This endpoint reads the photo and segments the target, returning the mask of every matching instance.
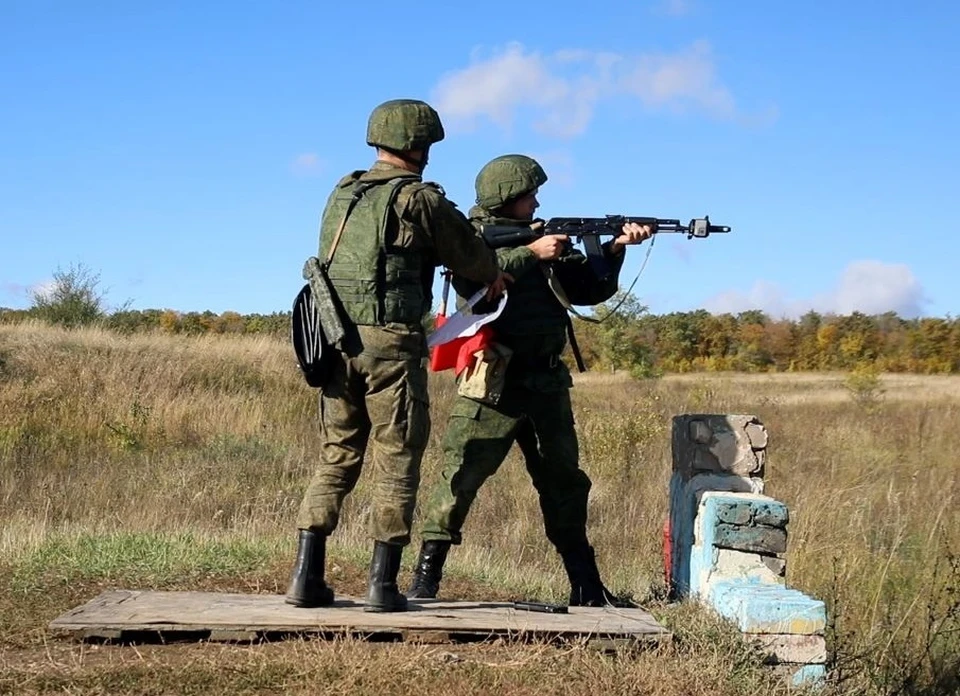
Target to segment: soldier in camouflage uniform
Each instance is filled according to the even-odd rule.
[[[504,312],[491,324],[495,341],[513,350],[497,405],[457,396],[442,441],[444,463],[441,478],[429,495],[422,532],[423,541],[408,597],[436,597],[450,544],[461,544],[461,528],[480,487],[500,466],[514,442],[518,443],[539,498],[547,536],[560,554],[571,585],[569,604],[597,606],[616,601],[602,582],[586,531],[588,494],[592,482],[578,464],[578,445],[569,393],[573,379],[560,357],[565,345],[569,316],[559,297],[565,293],[567,304],[595,305],[614,296],[627,245],[640,243],[652,234],[650,226],[625,225],[622,235],[604,244],[604,253],[614,272],[606,280],[599,280],[584,255],[570,247],[564,235],[547,235],[524,247],[498,249],[498,260],[504,271],[514,278]],[[476,178],[477,205],[469,212],[472,224],[530,224],[538,204],[535,194],[548,177],[536,161],[521,155],[504,155],[486,164]],[[459,296],[470,297],[478,286],[460,275],[453,280]],[[547,279],[551,267],[562,290],[552,290]]]
[[[430,433],[423,320],[432,305],[432,278],[441,263],[474,282],[489,285],[491,298],[503,292],[504,278],[493,253],[436,184],[421,181],[430,146],[445,137],[439,115],[426,103],[413,100],[393,100],[376,107],[369,119],[366,143],[377,148],[377,160],[368,171],[355,171],[342,179],[329,197],[320,222],[320,259],[326,259],[334,249],[327,273],[341,307],[348,335],[343,339],[319,401],[321,436],[320,464],[305,493],[298,517],[299,547],[285,601],[299,607],[330,606],[335,595],[324,579],[326,539],[337,525],[343,500],[355,487],[365,459],[372,470],[370,532],[374,540],[366,605],[367,611],[401,611],[408,603],[395,584],[403,549],[409,542],[422,456]]]

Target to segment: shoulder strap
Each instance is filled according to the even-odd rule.
[[[371,182],[357,182],[354,186],[351,199],[348,204],[347,208],[340,222],[324,264],[328,269],[331,264],[336,250],[343,233],[348,218],[356,204],[362,197],[364,193],[372,187],[382,182],[375,181]]]
[[[556,298],[567,311],[588,322],[597,323],[601,321],[593,317],[580,314],[571,304],[556,275],[553,265],[540,263],[540,267],[547,281],[548,286]],[[586,368],[575,334],[571,316],[566,314],[566,330],[570,346],[579,372],[585,372]]]
[[[540,267],[547,281],[548,286],[556,298],[565,309],[582,320],[592,323],[599,323],[602,321],[594,317],[582,314],[577,311],[570,302],[559,280],[556,275],[553,265],[548,263],[541,263]]]

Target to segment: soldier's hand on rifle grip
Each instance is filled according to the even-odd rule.
[[[526,246],[531,250],[539,260],[545,261],[554,260],[560,257],[568,247],[569,236],[561,234],[554,235],[544,235]]]
[[[652,236],[655,231],[655,225],[640,225],[636,223],[628,223],[623,226],[621,235],[613,240],[611,247],[611,251],[615,253],[619,251],[621,246],[639,244]]]

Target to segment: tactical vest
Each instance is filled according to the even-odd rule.
[[[414,184],[424,185],[414,174],[381,181],[357,181],[361,172],[355,172],[339,183],[328,201],[321,221],[320,238],[320,258],[325,260],[342,221],[347,214],[345,225],[327,273],[349,318],[357,325],[382,325],[388,323],[419,324],[428,309],[423,277],[423,253],[417,250],[387,249],[385,239],[388,224],[399,224],[397,220],[389,220],[400,190],[409,185],[403,194],[408,197],[415,189]],[[350,202],[357,198],[351,210]]]

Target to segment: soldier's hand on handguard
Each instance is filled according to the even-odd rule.
[[[636,223],[628,223],[623,226],[621,235],[613,240],[611,247],[611,252],[615,253],[619,252],[622,246],[638,244],[651,237],[655,231],[655,225],[640,225]]]
[[[556,234],[552,235],[544,235],[526,246],[534,253],[538,260],[545,261],[554,260],[560,257],[567,247],[569,236],[561,234]]]
[[[487,287],[487,291],[484,298],[488,301],[493,301],[498,299],[503,293],[506,287],[506,282],[513,282],[514,279],[511,275],[500,270],[497,278]]]

